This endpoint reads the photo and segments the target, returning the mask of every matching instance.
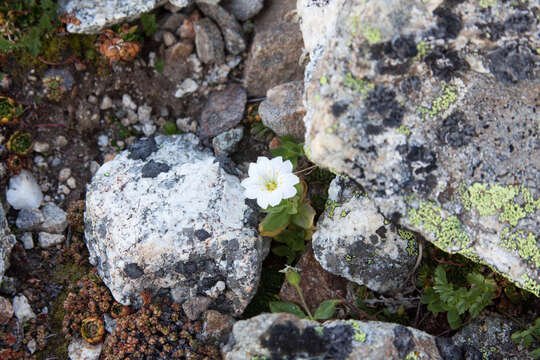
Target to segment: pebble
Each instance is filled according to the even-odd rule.
[[[229,130],[218,135],[212,139],[212,145],[216,156],[219,156],[229,154],[235,151],[238,144],[241,140],[243,136],[243,129],[244,128],[240,127]]]
[[[148,137],[152,135],[156,132],[157,128],[156,125],[155,125],[151,123],[145,123],[143,126],[142,130],[145,135],[146,136]]]
[[[139,119],[137,115],[138,114],[134,112],[136,111],[130,110],[128,110],[127,113],[127,117],[130,123],[131,124],[135,124],[137,123]]]
[[[41,210],[44,218],[42,222],[39,227],[39,230],[44,232],[51,233],[60,234],[64,232],[67,227],[68,223],[67,218],[67,214],[62,209],[52,202],[48,202],[43,206]]]
[[[29,349],[30,354],[34,354],[36,352],[37,348],[37,344],[35,339],[32,339],[28,341],[27,346],[28,351]]]
[[[74,177],[70,177],[67,181],[66,183],[69,188],[74,189],[75,189],[77,185],[76,186],[76,181]]]
[[[36,141],[33,145],[33,150],[36,152],[40,153],[44,153],[48,152],[50,147],[48,143],[44,142],[40,142]]]
[[[14,310],[12,305],[10,301],[4,297],[0,296],[0,324],[7,324],[12,317],[14,313]]]
[[[186,118],[180,118],[176,119],[176,124],[177,128],[183,132],[195,132],[198,124],[189,117],[184,117]]]
[[[214,137],[222,132],[234,127],[240,123],[242,119],[247,99],[246,91],[240,86],[236,84],[232,84],[227,86],[224,90],[215,92],[210,95],[201,114],[200,121],[200,137]]]
[[[61,163],[61,159],[57,157],[53,158],[53,159],[51,163],[51,165],[55,167],[60,165]]]
[[[105,95],[102,100],[100,107],[101,110],[106,110],[111,108],[113,104],[112,101],[112,99],[107,95]]]
[[[224,50],[224,44],[222,36],[217,26],[208,18],[205,18],[198,21],[194,24],[195,34],[195,39],[197,54],[200,60],[204,63],[223,63],[225,55]]]
[[[21,241],[23,244],[24,249],[28,250],[33,248],[34,246],[34,244],[31,232],[26,232],[22,234]]]
[[[94,345],[90,344],[81,338],[73,338],[68,347],[68,355],[70,360],[98,360],[100,356],[102,349],[103,344],[101,343]]]
[[[92,95],[88,96],[88,99],[87,99],[89,103],[93,104],[97,104],[98,102],[98,100],[96,96]]]
[[[18,229],[25,231],[29,231],[38,230],[39,225],[44,221],[44,217],[42,212],[38,209],[29,210],[23,209],[18,213],[16,221],[16,225]]]
[[[134,111],[137,109],[137,106],[130,96],[128,94],[124,94],[122,98],[122,104],[125,109],[130,109]]]
[[[131,124],[130,119],[126,117],[127,118],[123,118],[120,120],[121,124],[125,127],[129,127]]]
[[[139,122],[144,124],[147,123],[151,122],[151,116],[152,108],[146,104],[139,107],[137,113]]]
[[[187,95],[196,91],[199,87],[198,83],[193,80],[193,79],[189,78],[187,80],[186,78],[178,88],[175,94],[176,99],[177,98],[181,98]]]
[[[64,183],[71,175],[71,169],[69,168],[64,168],[62,169],[61,169],[58,176],[58,180],[60,183]]]
[[[55,143],[58,148],[61,148],[67,145],[68,143],[68,141],[66,137],[62,135],[59,135],[56,139]]]
[[[36,316],[31,307],[27,298],[23,294],[19,294],[13,298],[12,304],[15,316],[23,323],[28,320],[36,317]]]
[[[183,62],[193,51],[193,42],[189,40],[183,40],[171,46],[171,47],[166,50],[165,57],[167,63],[176,63]]]
[[[172,46],[175,42],[176,44],[176,37],[172,33],[168,31],[164,31],[163,34],[163,43],[168,47]]]
[[[34,157],[34,161],[35,165],[39,167],[40,168],[46,168],[47,166],[47,164],[43,156],[39,155]]]
[[[66,195],[70,194],[71,190],[70,192],[69,186],[68,188],[66,185],[60,185],[58,188],[58,192]]]
[[[61,234],[53,234],[45,232],[39,232],[39,236],[38,240],[41,248],[47,248],[57,244],[61,244],[65,240],[65,236]]]
[[[109,142],[109,138],[105,135],[100,135],[98,138],[98,146],[101,147],[105,147],[107,146]]]
[[[99,162],[93,161],[90,164],[90,173],[93,175],[99,170],[100,166]]]
[[[149,67],[154,68],[157,60],[157,56],[155,52],[150,52],[148,56],[148,65]]]

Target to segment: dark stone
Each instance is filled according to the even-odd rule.
[[[379,227],[376,231],[376,232],[381,238],[385,239],[386,237],[387,230],[385,226],[383,226]]]
[[[373,124],[367,124],[365,128],[365,133],[368,135],[377,135],[381,133],[382,133],[383,129],[381,126],[371,125]]]
[[[391,58],[398,59],[406,59],[411,58],[416,56],[418,52],[414,38],[411,36],[397,35],[389,44],[389,49],[388,54]]]
[[[447,144],[455,148],[467,145],[471,140],[474,137],[478,136],[473,125],[468,123],[464,113],[460,111],[456,111],[443,120],[442,124],[439,128],[439,132],[438,134],[439,138],[443,144]]]
[[[128,147],[129,154],[128,157],[129,159],[138,160],[140,159],[144,160],[154,152],[158,150],[157,145],[153,137],[149,138],[145,138],[136,140],[133,144]]]
[[[393,344],[397,351],[400,358],[404,358],[414,349],[415,345],[413,338],[412,332],[404,326],[396,326],[393,330],[395,338]]]
[[[354,331],[351,326],[345,325],[338,325],[333,327],[328,328],[324,328],[323,333],[323,337],[328,343],[328,347],[325,359],[330,359],[343,360],[347,359],[352,351],[352,342],[354,334]]]
[[[211,237],[212,235],[205,230],[203,229],[199,229],[194,232],[194,235],[201,241],[207,240],[206,239]]]
[[[200,123],[200,136],[206,138],[213,137],[223,132],[232,128],[240,123],[242,119],[247,101],[247,96],[246,92],[240,85],[234,84],[229,84],[224,90],[212,93],[208,99],[201,114]]]
[[[135,263],[129,263],[124,267],[124,271],[129,278],[134,279],[140,278],[144,273],[142,269]]]
[[[338,101],[333,104],[331,108],[332,112],[335,117],[338,117],[346,111],[348,107],[348,103],[344,101]]]
[[[410,146],[409,149],[409,153],[408,153],[406,158],[409,162],[420,161],[426,163],[434,163],[436,160],[436,156],[434,152],[428,149],[423,146]]]
[[[419,77],[413,75],[413,76],[408,77],[401,82],[400,84],[400,88],[405,94],[409,94],[414,91],[419,91],[421,88],[421,82],[419,78]]]
[[[433,12],[438,18],[437,22],[438,28],[434,31],[434,35],[440,38],[449,39],[453,39],[457,38],[463,27],[462,19],[457,15],[453,13],[448,9],[443,7],[439,7]]]
[[[449,338],[444,338],[436,337],[435,340],[436,345],[443,360],[460,360],[464,359],[464,351],[462,347],[455,344],[453,340]]]
[[[214,163],[219,163],[219,166],[228,174],[236,176],[240,176],[241,174],[239,170],[236,167],[234,163],[230,158],[225,155],[220,155],[215,157]]]
[[[217,26],[208,18],[204,18],[195,22],[194,24],[196,49],[199,59],[204,63],[222,64],[225,61],[224,46],[223,40],[220,32]]]
[[[528,48],[520,47],[513,45],[503,48],[498,48],[488,55],[489,63],[489,69],[499,81],[507,83],[516,83],[525,80],[532,80],[534,76],[535,62],[535,58]]]
[[[394,91],[383,86],[376,86],[367,96],[365,103],[366,107],[369,112],[376,113],[384,117],[383,120],[383,126],[396,127],[400,125],[404,115],[404,109],[395,99],[396,95]]]
[[[465,60],[461,59],[456,51],[451,50],[441,47],[436,47],[430,54],[426,56],[425,61],[432,71],[433,75],[434,75],[445,81],[449,81],[456,76],[458,71],[466,70],[470,67]]]
[[[505,20],[504,25],[507,30],[513,31],[519,33],[523,33],[528,31],[534,22],[533,18],[529,15],[528,11],[522,11],[517,13],[513,14]]]
[[[156,162],[154,160],[150,160],[147,164],[144,165],[141,171],[143,179],[144,178],[153,178],[157,177],[157,175],[163,172],[168,172],[170,168],[168,164]]]

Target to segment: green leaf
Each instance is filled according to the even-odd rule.
[[[287,257],[291,255],[294,255],[294,252],[288,247],[284,245],[280,245],[282,246],[279,246],[272,248],[272,253],[273,253],[278,256]]]
[[[181,133],[176,127],[175,123],[168,121],[163,126],[163,132],[167,135],[172,135]]]
[[[300,274],[294,270],[290,268],[289,268],[286,273],[285,277],[288,283],[298,288],[301,278]]]
[[[302,310],[301,311],[300,307],[293,303],[289,302],[274,301],[269,303],[269,306],[272,313],[289,313],[295,315],[300,318],[306,318],[306,316]]]
[[[316,310],[314,316],[315,319],[320,320],[325,320],[331,318],[334,314],[335,313],[337,304],[341,303],[343,301],[339,300],[326,300],[321,303]]]
[[[156,15],[154,14],[145,13],[141,14],[141,23],[147,37],[151,36],[157,31],[159,27],[156,22]]]
[[[533,359],[540,359],[540,348],[538,348],[530,352],[531,357],[533,357]]]
[[[435,274],[434,279],[436,284],[439,285],[447,284],[446,272],[445,271],[443,266],[442,265],[438,265],[435,270]]]
[[[456,311],[450,310],[447,314],[447,318],[448,322],[452,329],[454,329],[454,330],[460,327],[462,323],[459,315]]]
[[[316,214],[315,210],[313,208],[308,201],[303,201],[298,206],[298,213],[292,216],[292,223],[304,229],[310,230],[313,226],[314,218]]]
[[[155,63],[154,68],[157,72],[162,73],[164,69],[164,60],[162,59],[157,59]]]
[[[290,218],[292,216],[284,212],[279,213],[269,213],[262,221],[259,226],[259,231],[262,236],[267,236],[272,237],[277,235],[286,228],[289,224]]]

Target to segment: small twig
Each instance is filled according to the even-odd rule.
[[[310,166],[304,169],[294,172],[293,174],[298,174],[302,173],[306,171],[313,170],[317,167],[317,165],[313,165],[311,166]]]
[[[251,98],[246,101],[249,103],[250,103],[262,101],[266,99],[266,97],[261,97],[257,98]]]
[[[435,247],[434,250],[433,255],[432,255],[436,262],[437,261],[439,263],[452,265],[461,267],[465,266],[464,264],[460,264],[452,262],[453,261],[448,261],[442,260],[437,258],[436,255],[438,251],[438,248]]]
[[[55,63],[48,61],[44,59],[40,56],[36,57],[43,63],[52,66],[61,66],[74,62],[85,65],[84,64],[84,63],[74,56],[69,58],[64,61],[59,63]]]

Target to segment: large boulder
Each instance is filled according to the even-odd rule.
[[[137,18],[143,13],[149,12],[167,2],[167,0],[98,0],[91,1],[82,0],[59,0],[60,10],[69,14],[73,14],[81,22],[78,25],[71,23],[67,25],[68,32],[76,33],[93,34],[98,33],[103,29],[122,22],[128,22]]]
[[[265,359],[322,359],[349,360],[368,359],[373,360],[404,359],[476,359],[477,352],[473,347],[464,348],[458,345],[449,345],[444,341],[444,351],[451,349],[443,355],[439,348],[439,339],[421,331],[400,325],[375,321],[338,320],[328,321],[323,324],[313,321],[298,318],[290,314],[263,314],[250,319],[236,322],[228,343],[223,350],[224,360]]]
[[[318,219],[317,229],[313,236],[312,243],[315,256],[324,269],[378,292],[389,293],[401,290],[410,276],[418,257],[418,245],[413,234],[409,230],[399,229],[389,221],[383,217],[374,204],[359,187],[350,180],[338,176],[331,183],[329,189],[329,197],[326,209],[322,216]]]
[[[5,272],[9,266],[9,257],[11,250],[15,244],[16,240],[15,236],[11,234],[2,204],[0,202],[0,283],[2,282],[3,276]]]
[[[224,170],[207,149],[203,148],[193,134],[158,138],[142,139],[101,167],[88,187],[85,218],[87,243],[91,261],[117,301],[125,305],[141,303],[140,293],[145,289],[152,292],[169,291],[175,300],[180,302],[196,296],[210,298],[210,307],[236,316],[240,315],[256,291],[263,259],[268,251],[268,243],[258,236],[254,212],[246,205],[239,179]]]
[[[377,211],[386,218],[422,234],[437,246],[450,253],[457,253],[490,266],[520,286],[536,294],[540,294],[540,247],[538,242],[540,225],[540,150],[537,94],[540,93],[540,64],[537,10],[530,1],[515,7],[512,2],[488,1],[349,0],[334,2],[300,0],[299,14],[312,26],[303,28],[311,61],[305,72],[306,138],[307,153],[315,163],[349,176],[364,188]],[[312,34],[322,34],[317,40]]]

